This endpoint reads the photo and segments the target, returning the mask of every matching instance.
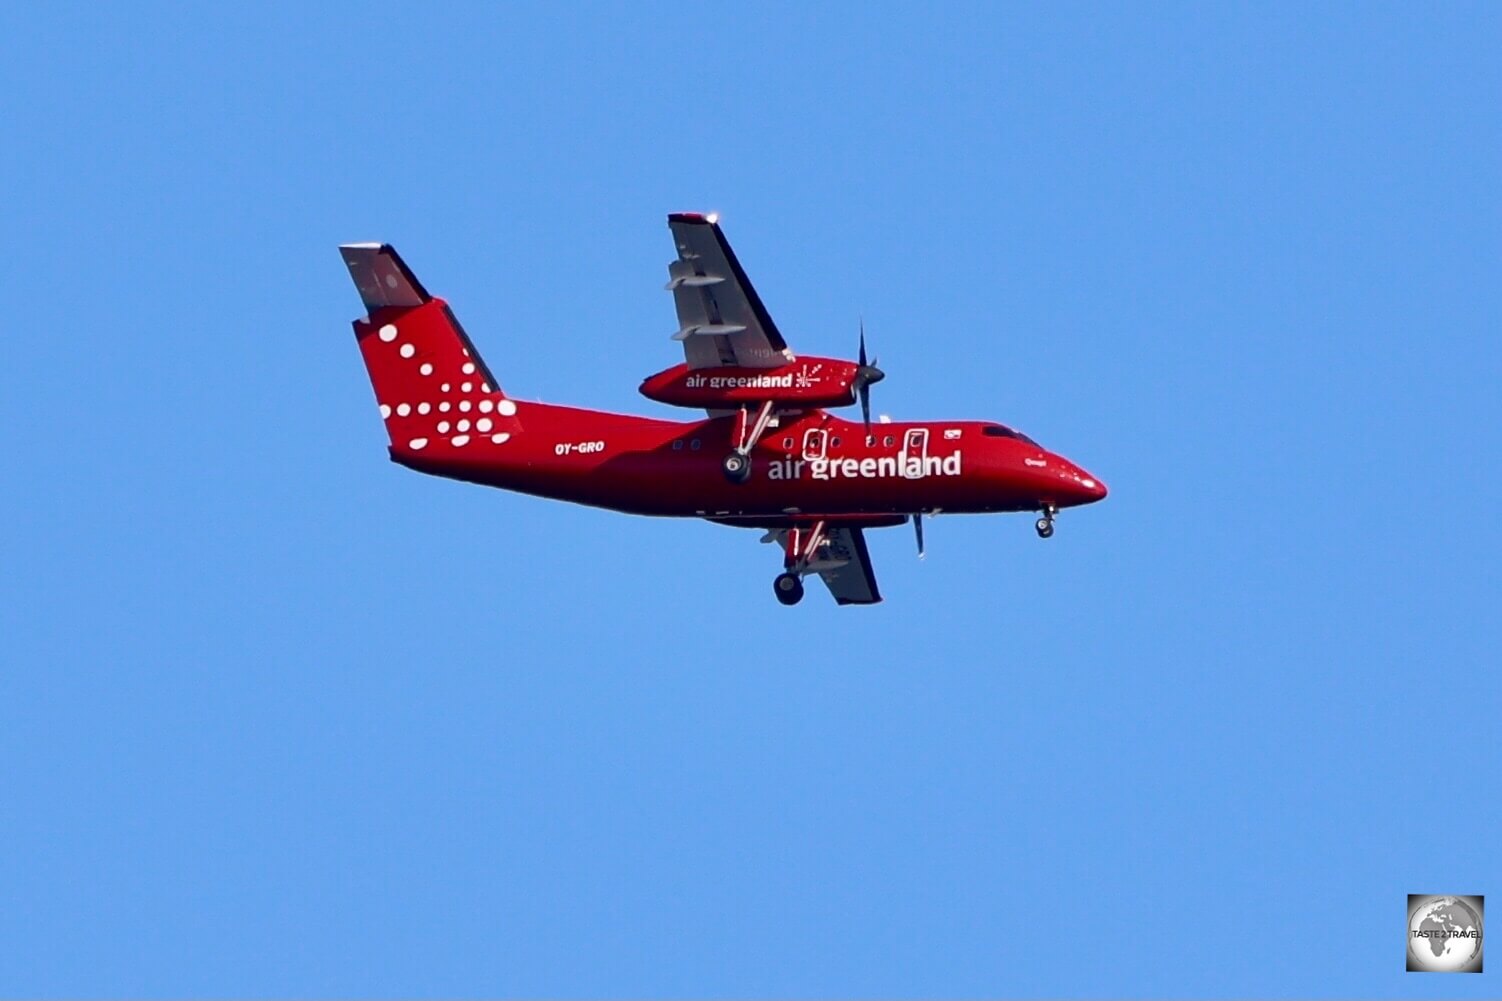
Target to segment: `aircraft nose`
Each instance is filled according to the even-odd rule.
[[[1062,499],[1062,503],[1070,506],[1088,504],[1100,501],[1107,496],[1108,490],[1104,483],[1084,469],[1066,460],[1060,459],[1058,473],[1062,489],[1067,499]]]

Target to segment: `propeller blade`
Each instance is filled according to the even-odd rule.
[[[859,335],[858,368],[853,382],[861,404],[867,445],[871,444],[870,423],[870,385],[880,381],[885,377],[885,373],[880,370],[873,361],[868,362],[863,317],[859,321]]]
[[[925,551],[922,512],[914,514],[914,522],[918,553],[918,557],[920,560],[925,558]]]

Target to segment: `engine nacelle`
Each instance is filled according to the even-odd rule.
[[[855,402],[855,381],[859,366],[853,362],[829,358],[804,357],[776,368],[719,367],[696,369],[680,364],[649,377],[640,385],[640,392],[649,399],[671,405],[694,408],[726,409],[772,401],[781,406],[800,409],[845,406]]]

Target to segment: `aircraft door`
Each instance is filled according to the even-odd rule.
[[[806,430],[803,445],[803,459],[808,460],[822,459],[825,457],[827,433],[824,429],[815,429]]]
[[[918,460],[918,468],[921,469],[926,458],[929,432],[927,428],[912,428],[907,431],[904,437],[902,451],[900,455],[900,465],[905,474],[913,459]]]

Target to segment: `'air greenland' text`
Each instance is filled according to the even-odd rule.
[[[774,480],[802,479],[806,469],[809,476],[816,480],[894,478],[919,479],[932,476],[960,476],[962,471],[962,455],[958,451],[946,457],[909,457],[893,456],[839,459],[823,458],[804,460],[774,460],[768,468],[768,478]]]

